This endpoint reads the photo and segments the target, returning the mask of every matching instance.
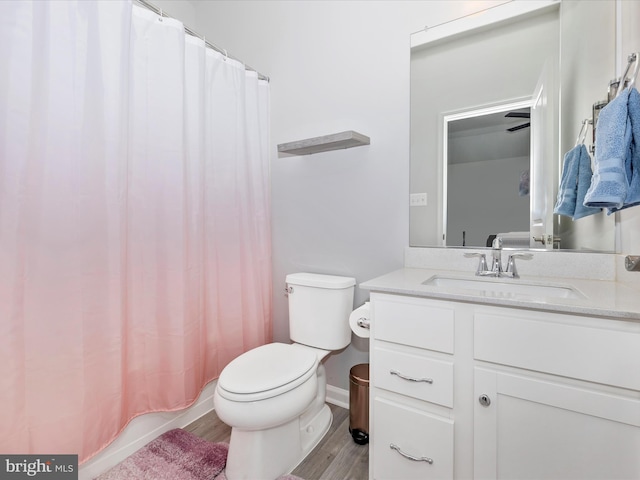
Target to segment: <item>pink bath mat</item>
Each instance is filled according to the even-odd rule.
[[[119,464],[96,478],[98,480],[211,480],[221,473],[225,467],[228,448],[227,443],[213,443],[202,439],[191,433],[181,429],[173,429],[163,434],[136,452]]]
[[[228,443],[212,443],[182,429],[173,429],[163,434],[133,454],[122,462],[96,478],[96,480],[226,480],[224,472],[228,450]],[[291,475],[285,475],[278,480],[303,480],[298,477]]]

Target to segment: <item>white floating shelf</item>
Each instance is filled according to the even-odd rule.
[[[291,142],[278,145],[278,152],[295,155],[305,155],[334,150],[343,149],[366,145],[370,145],[370,138],[354,131],[346,131],[344,132]]]

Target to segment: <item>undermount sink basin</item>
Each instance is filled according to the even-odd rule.
[[[518,279],[486,278],[469,278],[439,275],[435,275],[422,283],[423,285],[435,287],[441,287],[451,289],[460,289],[468,291],[473,291],[477,294],[501,298],[533,297],[554,298],[585,298],[583,294],[571,286],[565,285],[549,284],[522,282]]]

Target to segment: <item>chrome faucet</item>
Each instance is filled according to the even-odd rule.
[[[500,277],[503,272],[501,257],[502,255],[502,246],[503,242],[501,237],[496,237],[492,243],[492,261],[490,273],[494,274],[490,276]]]
[[[507,267],[503,271],[502,262],[502,247],[503,243],[501,237],[497,237],[493,240],[492,247],[492,260],[490,270],[487,265],[486,255],[481,253],[465,253],[464,256],[468,258],[473,257],[479,257],[479,263],[476,272],[476,276],[497,277],[519,278],[516,267],[515,258],[521,258],[527,260],[534,256],[529,253],[517,252],[509,255],[507,262]]]

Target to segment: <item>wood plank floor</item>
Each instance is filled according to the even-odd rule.
[[[349,413],[346,409],[329,404],[333,414],[333,422],[329,431],[314,450],[292,473],[293,474],[306,480],[366,480],[368,476],[368,445],[362,446],[354,443],[349,432]],[[218,418],[214,410],[189,425],[184,429],[209,441],[216,442],[228,442],[230,437],[231,429]]]

